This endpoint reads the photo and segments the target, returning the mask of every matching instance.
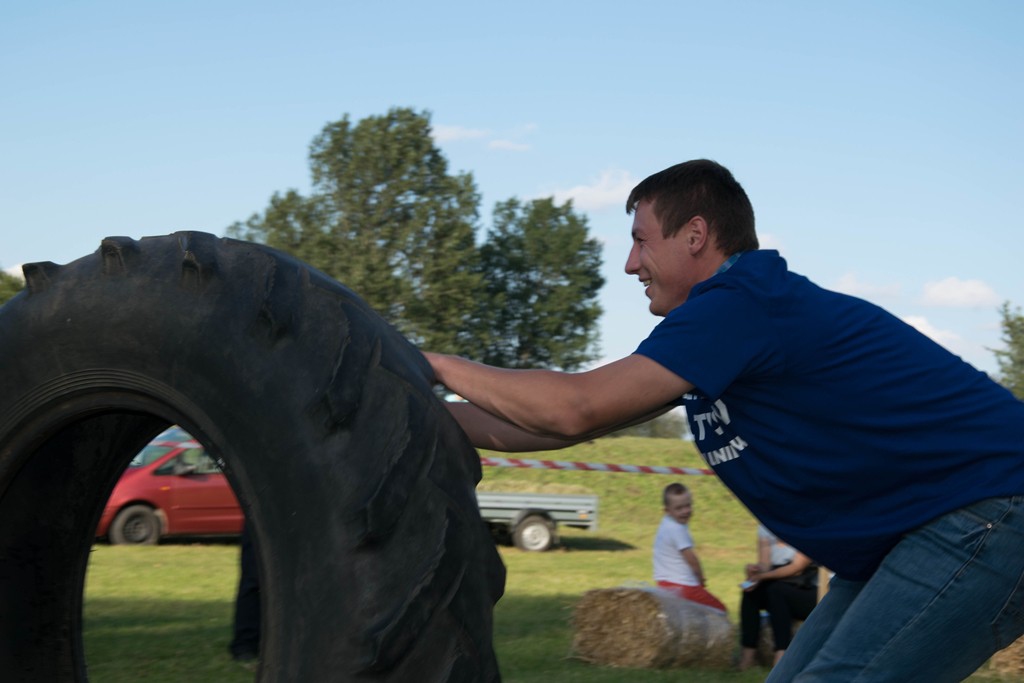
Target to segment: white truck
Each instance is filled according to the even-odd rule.
[[[496,541],[506,544],[510,542],[522,550],[533,551],[546,551],[558,542],[558,525],[595,530],[598,526],[598,497],[594,495],[573,495],[477,491],[477,498],[482,518],[488,525]]]

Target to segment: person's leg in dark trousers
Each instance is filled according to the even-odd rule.
[[[770,581],[763,581],[751,590],[743,592],[741,600],[740,613],[741,629],[740,627],[741,645],[748,648],[756,648],[758,644],[761,626],[761,610],[767,608],[767,593],[766,588]]]
[[[761,582],[753,589],[743,592],[741,597],[740,616],[741,653],[738,668],[745,671],[756,663],[756,656],[761,627],[761,610],[767,608],[767,585],[770,581]]]
[[[817,597],[817,588],[813,586],[804,588],[782,581],[775,581],[766,586],[766,600],[774,641],[775,652],[784,651],[789,647],[792,639],[792,621],[797,620],[805,620],[816,605]]]
[[[229,649],[233,658],[242,662],[258,658],[261,624],[259,575],[248,523],[243,528],[240,543],[241,548],[240,559],[241,573],[236,597],[233,634]]]

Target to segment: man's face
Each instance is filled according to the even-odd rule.
[[[692,287],[695,283],[688,271],[693,266],[683,229],[670,238],[663,237],[661,225],[654,214],[651,201],[643,200],[636,206],[632,230],[633,243],[625,268],[627,274],[636,275],[645,286],[645,292],[650,301],[649,309],[654,315],[665,316],[670,311],[685,302]]]
[[[691,493],[688,491],[681,494],[673,495],[668,496],[665,511],[670,517],[681,524],[687,524],[692,514],[693,509]]]

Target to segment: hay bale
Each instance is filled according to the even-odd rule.
[[[593,589],[584,594],[574,610],[572,621],[574,632],[572,648],[575,656],[590,662],[610,666],[640,668],[671,668],[689,666],[723,670],[731,668],[735,649],[735,634],[726,616],[717,611],[655,587]]]
[[[987,670],[1004,677],[1024,678],[1024,636],[1002,650],[995,653],[988,662]]]

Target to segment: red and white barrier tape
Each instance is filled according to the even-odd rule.
[[[525,459],[481,456],[481,464],[485,466],[512,467],[538,469],[573,470],[597,471],[617,473],[672,474],[687,475],[707,475],[714,476],[714,471],[707,469],[689,468],[662,466],[646,466],[622,464],[592,463],[546,460]]]

